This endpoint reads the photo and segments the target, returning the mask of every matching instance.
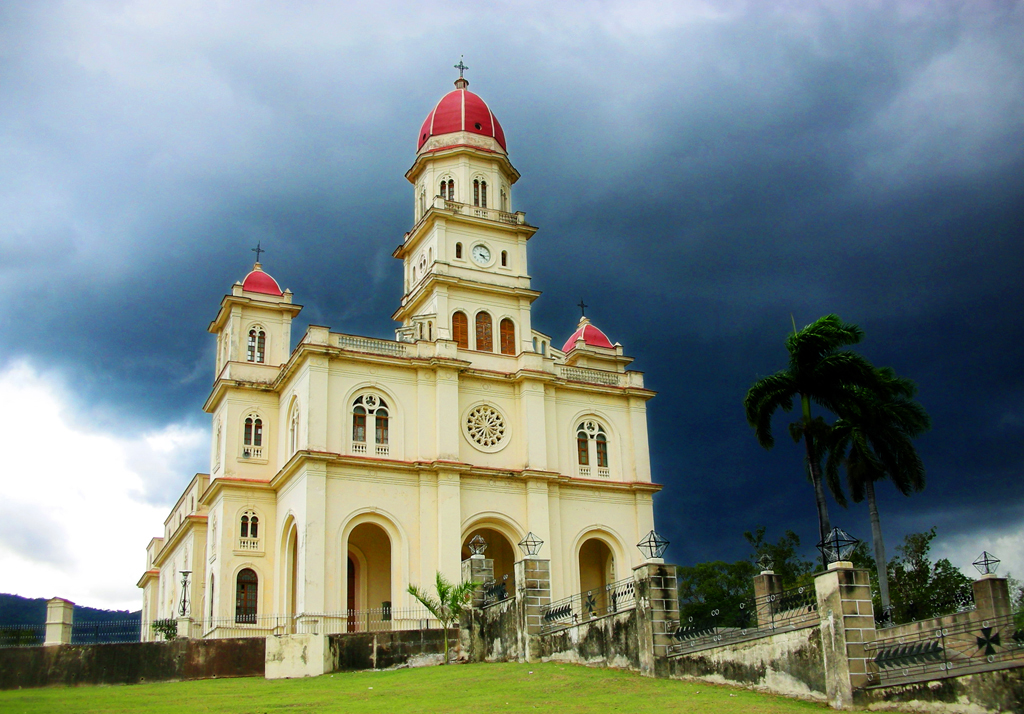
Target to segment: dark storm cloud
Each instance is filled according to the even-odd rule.
[[[521,180],[515,202],[541,230],[529,247],[534,286],[546,294],[535,304],[535,326],[559,341],[572,331],[581,294],[598,324],[633,355],[660,396],[649,405],[655,478],[667,485],[657,502],[658,520],[680,562],[742,555],[741,531],[763,523],[814,538],[814,512],[798,449],[784,436],[785,414],[777,420],[778,445],[761,451],[742,416],[742,396],[752,381],[785,365],[783,341],[793,314],[799,326],[831,311],[866,328],[865,355],[916,380],[936,426],[920,442],[930,487],[909,500],[883,490],[883,517],[891,535],[937,523],[949,533],[1021,521],[1024,438],[1024,326],[1021,319],[1024,218],[1024,16],[1021,3],[722,4],[517,4],[481,15],[446,5],[385,5],[377,9],[182,3],[67,3],[0,10],[0,298],[0,362],[26,356],[71,373],[83,409],[111,428],[146,430],[171,421],[200,424],[214,356],[205,327],[231,283],[244,275],[257,240],[268,250],[265,265],[306,306],[295,333],[311,322],[352,333],[388,336],[401,285],[400,266],[389,255],[411,223],[411,193],[402,175],[412,161],[414,131],[454,77],[450,66],[465,52],[471,82],[502,121]],[[868,531],[859,506],[845,513],[833,505],[833,520],[862,536]],[[202,452],[181,474],[204,468]]]

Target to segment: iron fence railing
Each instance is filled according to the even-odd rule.
[[[975,617],[951,626],[928,628],[914,633],[879,639],[864,645],[868,658],[868,673],[873,685],[888,685],[950,677],[981,671],[1005,668],[1009,663],[1024,660],[1024,623],[1020,613],[986,619]]]
[[[265,615],[228,618],[207,618],[193,624],[193,636],[211,639],[262,637],[290,634],[331,634],[429,629],[440,628],[439,622],[426,608],[400,608],[384,607],[372,609],[318,613],[303,613],[295,616],[283,615]]]
[[[547,633],[585,623],[593,619],[634,609],[636,605],[635,594],[635,582],[631,577],[610,584],[601,588],[591,590],[568,597],[541,608],[541,633]]]
[[[502,602],[510,597],[509,588],[510,574],[505,574],[499,579],[494,579],[485,583],[480,587],[483,594],[483,605],[484,607]]]
[[[681,620],[673,634],[674,644],[669,647],[669,654],[684,654],[726,643],[765,637],[782,631],[799,629],[819,624],[815,587],[804,586],[756,598],[746,598],[732,603],[714,604],[699,602],[684,603],[681,609]]]
[[[4,648],[28,646],[38,646],[43,644],[45,640],[45,624],[29,624],[27,625],[0,625],[0,648]]]
[[[80,621],[72,623],[71,634],[71,644],[105,644],[131,642],[137,642],[141,640],[141,621],[137,619],[128,619],[124,620],[98,621]]]
[[[905,603],[901,607],[891,606],[876,613],[875,620],[876,629],[881,630],[909,623],[950,615],[974,611],[976,607],[973,583],[967,583],[952,592],[943,592],[940,599],[938,594],[932,594],[934,599],[919,602],[915,605],[913,600],[907,596],[900,599]]]

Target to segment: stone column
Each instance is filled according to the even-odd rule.
[[[633,569],[637,613],[641,675],[650,677],[667,674],[668,668],[667,655],[672,642],[672,635],[679,618],[678,590],[675,565],[666,565],[661,559],[653,559]]]
[[[1006,578],[991,574],[982,576],[973,583],[974,596],[977,616],[981,619],[987,619],[1008,616],[1013,612]]]
[[[471,603],[472,607],[480,608],[484,603],[484,590],[479,586],[493,580],[493,559],[486,558],[482,555],[474,555],[462,562],[462,581],[478,583],[478,587],[474,590]]]
[[[72,631],[74,602],[61,598],[56,597],[47,601],[47,605],[44,646],[65,644],[70,644]]]
[[[191,629],[192,621],[191,617],[185,616],[176,617],[176,635],[178,638],[189,639],[191,636]]]
[[[853,690],[869,685],[865,643],[874,641],[876,635],[871,595],[869,570],[855,569],[851,562],[841,561],[830,564],[828,570],[816,576],[815,582],[818,610],[821,621],[821,633],[827,697],[831,706],[837,709],[850,708],[853,703]]]
[[[542,607],[551,604],[550,575],[550,560],[533,557],[528,557],[514,564],[514,568],[516,583],[517,607],[519,622],[520,651],[526,661],[539,661],[540,653],[535,639],[540,635],[542,621],[541,614]]]
[[[754,577],[755,603],[758,627],[771,623],[774,610],[774,604],[769,597],[782,592],[782,578],[770,570],[766,570]]]

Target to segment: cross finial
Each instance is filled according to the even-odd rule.
[[[580,303],[578,303],[578,307],[580,307],[581,311],[581,318],[586,316],[585,315],[585,309],[589,306],[583,301],[582,297]]]
[[[259,263],[260,261],[260,254],[267,251],[261,248],[261,240],[256,248],[250,249],[256,253],[256,262]]]
[[[470,68],[464,65],[464,55],[460,55],[460,60],[459,64],[453,66],[460,71],[460,79],[463,78],[464,71]]]

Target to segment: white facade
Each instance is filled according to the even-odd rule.
[[[527,243],[537,229],[512,209],[511,187],[519,178],[500,141],[461,130],[429,137],[406,176],[414,188],[414,225],[393,255],[404,264],[404,293],[394,317],[400,324],[396,342],[353,336],[312,325],[291,351],[290,321],[302,309],[257,266],[224,300],[209,330],[218,340],[215,382],[204,408],[212,417],[210,476],[197,475],[168,518],[163,537],[150,541],[144,578],[144,622],[177,616],[182,570],[189,570],[192,619],[234,618],[239,612],[295,616],[413,605],[407,585],[431,583],[437,570],[457,581],[469,538],[482,532],[497,576],[512,571],[512,562],[522,557],[516,544],[530,532],[545,541],[538,556],[551,559],[553,599],[628,577],[643,559],[635,544],[653,528],[652,496],[660,487],[651,481],[645,402],[653,396],[619,346],[599,346],[604,337],[591,325],[565,354],[531,326],[531,303],[536,299],[527,268]],[[485,181],[496,209],[484,207],[478,188]]]

